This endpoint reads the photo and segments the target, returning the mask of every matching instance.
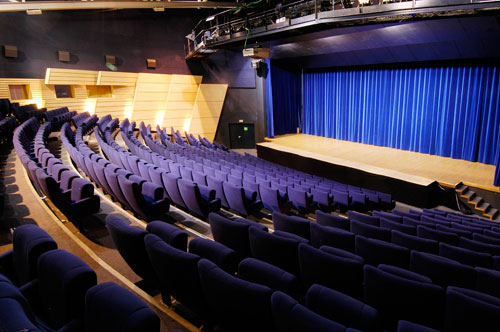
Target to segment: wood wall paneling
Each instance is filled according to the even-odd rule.
[[[153,126],[157,124],[183,132],[191,130],[196,135],[200,134],[212,140],[215,134],[227,89],[227,84],[202,84],[202,76],[141,73],[127,73],[102,71],[70,70],[54,68],[47,68],[45,79],[0,79],[0,98],[10,98],[9,84],[24,84],[29,85],[32,96],[30,100],[19,100],[20,104],[36,103],[40,107],[47,107],[49,110],[66,106],[71,110],[82,112],[87,111],[101,116],[109,114],[122,120],[127,117],[132,121],[142,121]],[[87,94],[87,86],[110,85],[113,96],[89,98]],[[72,98],[57,98],[54,85],[71,85]]]

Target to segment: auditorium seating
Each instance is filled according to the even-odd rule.
[[[15,228],[12,237],[13,248],[0,256],[0,273],[16,286],[21,286],[31,281],[37,277],[37,268],[38,258],[44,253],[51,250],[57,249],[57,244],[45,230],[33,224],[26,224]]]
[[[271,298],[272,290],[265,286],[249,282],[238,278],[226,272],[213,263],[205,259],[201,259],[198,263],[198,269],[204,297],[208,305],[213,320],[227,330],[250,331],[272,331]]]
[[[52,129],[50,121],[40,126],[34,117],[21,125],[16,129],[13,140],[16,151],[36,188],[47,197],[64,212],[71,215],[84,215],[94,213],[98,211],[100,207],[100,200],[98,196],[94,194],[94,187],[85,179],[75,176],[71,182],[58,183],[56,179],[48,173],[53,173],[53,167],[57,164],[63,164],[60,160],[54,157],[45,147],[45,141]],[[45,149],[46,153],[42,153]]]

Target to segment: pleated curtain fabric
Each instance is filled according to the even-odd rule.
[[[301,73],[291,70],[281,68],[271,64],[273,115],[273,126],[275,135],[280,135],[290,133],[296,133],[299,123],[299,119],[301,112]]]
[[[303,133],[374,145],[413,151],[497,165],[496,185],[500,185],[500,176],[498,168],[500,156],[499,140],[500,126],[500,70],[495,66],[434,66],[436,67],[386,68],[331,71],[320,72],[316,71],[303,72],[303,108],[302,129]]]

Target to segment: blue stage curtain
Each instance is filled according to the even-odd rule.
[[[271,65],[271,73],[273,115],[274,135],[280,135],[290,133],[296,133],[297,131],[301,109],[301,77],[300,73],[286,70],[273,65]]]
[[[274,119],[273,100],[272,85],[271,64],[270,60],[266,58],[265,62],[267,67],[266,86],[266,126],[267,138],[274,138]]]
[[[303,77],[303,106],[302,133],[419,152],[497,165],[497,174],[500,157],[499,139],[500,127],[500,70],[494,66],[442,66],[438,67],[343,70],[331,72],[304,72]]]

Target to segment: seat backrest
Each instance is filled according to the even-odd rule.
[[[85,306],[85,319],[84,324],[85,328],[85,332],[104,332],[115,331],[128,332],[151,331],[151,332],[160,331],[160,319],[151,309],[136,296],[129,291],[112,282],[105,282],[90,288],[86,295]]]
[[[189,243],[189,252],[197,255],[201,257],[209,260],[216,264],[222,269],[227,272],[233,275],[236,273],[240,261],[239,257],[234,250],[218,242],[213,241],[208,239],[200,238],[194,238]]]
[[[57,330],[74,319],[82,318],[85,304],[85,295],[88,289],[97,284],[97,277],[95,272],[84,262],[76,256],[62,249],[57,249],[46,252],[40,256],[38,263],[38,290],[40,302],[40,306],[43,312],[44,322],[53,329]]]
[[[204,296],[213,314],[213,318],[223,326],[226,330],[241,331],[271,331],[271,289],[265,286],[252,283],[238,278],[229,274],[221,269],[215,264],[205,259],[201,259],[198,263],[198,268]]]
[[[210,213],[208,218],[211,227],[211,231],[215,241],[219,242],[232,249],[242,258],[250,257],[251,255],[248,231],[250,225],[228,219],[216,213]]]
[[[162,221],[153,221],[148,223],[146,229],[147,231],[160,237],[164,241],[175,248],[183,251],[187,251],[187,233],[172,225]]]
[[[351,228],[351,232],[357,235],[363,236],[369,238],[378,239],[383,241],[390,242],[391,240],[391,232],[390,230],[371,225],[361,222],[354,220],[350,220]]]
[[[324,211],[316,210],[316,220],[318,224],[325,226],[335,227],[338,228],[348,231],[350,231],[350,223],[349,219],[342,217],[323,212]]]
[[[272,215],[273,224],[275,230],[283,231],[295,234],[310,241],[310,223],[311,223],[308,219],[296,216],[289,216],[281,213],[275,210]]]
[[[410,250],[405,247],[400,246],[384,241],[376,239],[372,239],[361,236],[356,236],[355,243],[355,253],[364,258],[366,263],[377,267],[380,264],[385,264],[399,267],[407,269],[409,266],[409,260]]]
[[[439,255],[456,261],[470,266],[477,267],[492,268],[493,262],[491,254],[478,252],[471,250],[449,245],[445,243],[439,243]]]
[[[416,227],[408,225],[404,225],[404,224],[387,219],[384,217],[380,217],[380,228],[383,228],[391,230],[397,230],[404,233],[415,236],[416,234]]]
[[[180,177],[173,174],[164,172],[162,175],[163,182],[165,186],[165,188],[169,197],[174,204],[181,207],[186,208],[186,205],[180,193],[178,185],[178,180]]]
[[[349,210],[351,211],[348,211],[348,217],[350,221],[354,220],[375,226],[379,226],[379,217],[373,216],[371,216],[354,211]]]
[[[453,286],[468,288],[472,289],[475,284],[475,269],[469,266],[447,258],[431,254],[414,251],[412,251],[410,258],[410,270],[420,274],[425,275],[432,279],[433,283],[442,287]]]
[[[197,255],[180,250],[173,247],[154,234],[147,234],[144,239],[147,254],[158,277],[164,303],[170,304],[170,295],[196,313],[203,316],[203,314],[208,315],[206,303],[203,297],[202,292],[198,271],[198,262],[201,258]]]
[[[242,279],[250,282],[267,286],[273,291],[281,291],[297,299],[300,294],[300,286],[297,277],[275,266],[260,260],[252,258],[246,258],[239,263],[238,270],[238,277]]]
[[[422,238],[404,233],[398,230],[391,230],[391,242],[397,245],[405,247],[411,250],[416,250],[421,252],[425,252],[434,254],[438,254],[438,246],[439,242],[429,239]]]
[[[324,245],[335,247],[344,250],[351,252],[354,252],[355,248],[355,234],[345,230],[337,228],[327,226],[323,226],[317,223],[310,222],[310,231],[311,245],[318,248]]]
[[[376,309],[366,304],[339,291],[315,284],[311,286],[307,292],[306,297],[306,307],[324,317],[341,324],[367,332],[376,332],[381,330],[379,314]]]
[[[298,248],[300,241],[271,234],[251,226],[249,229],[249,237],[252,256],[257,259],[265,261],[297,276],[299,275]]]
[[[461,332],[470,331],[495,331],[500,323],[500,299],[477,291],[455,287],[448,287],[446,291],[446,304],[444,330]]]
[[[281,332],[299,332],[303,331],[316,332],[340,332],[353,331],[340,324],[330,320],[316,313],[302,305],[292,298],[284,293],[278,291],[273,294],[271,298],[274,331]]]
[[[395,274],[381,268],[377,268],[370,265],[364,265],[364,286],[365,302],[376,309],[380,314],[386,329],[395,330],[398,320],[403,319],[441,330],[444,310],[444,291],[442,287],[432,284],[429,279],[423,278],[413,276],[405,270],[399,268],[399,273]]]
[[[330,288],[334,288],[356,298],[361,298],[362,292],[363,266],[364,262],[363,258],[351,253],[338,249],[324,246],[321,250],[304,244],[299,244],[299,251],[300,277],[303,284],[306,289],[315,284],[320,284]]]
[[[127,263],[137,275],[149,282],[157,283],[156,275],[150,262],[147,255],[144,243],[144,238],[148,233],[147,231],[127,224],[117,216],[113,215],[108,215],[105,220],[109,232],[116,248]]]
[[[15,273],[15,281],[18,286],[21,286],[34,279],[37,277],[37,265],[40,255],[46,252],[57,248],[57,244],[51,236],[46,231],[34,224],[26,224],[16,227],[14,231],[12,240],[13,244],[13,261]]]

